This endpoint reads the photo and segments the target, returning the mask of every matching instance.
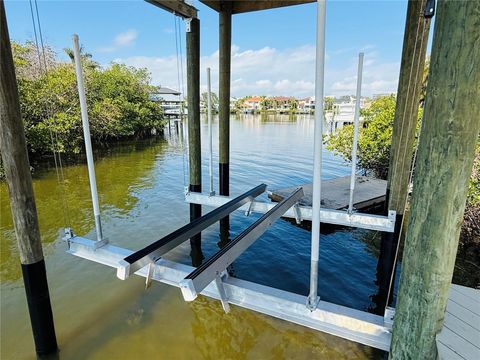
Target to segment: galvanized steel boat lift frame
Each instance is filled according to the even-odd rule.
[[[148,283],[153,280],[181,288],[185,301],[193,301],[199,294],[220,300],[225,311],[230,312],[229,303],[373,347],[388,351],[391,339],[392,312],[383,317],[320,300],[313,311],[307,307],[307,297],[228,276],[226,269],[236,259],[280,217],[297,218],[299,213],[302,221],[311,218],[311,208],[297,205],[303,194],[302,188],[298,189],[280,203],[274,204],[254,200],[255,197],[266,191],[266,185],[262,184],[233,199],[227,197],[193,193],[186,194],[186,200],[219,207],[144,248],[135,252],[106,243],[99,247],[96,241],[77,236],[71,230],[67,230],[65,239],[68,243],[70,254],[115,268],[120,279],[126,279],[133,274],[145,277]],[[190,266],[168,260],[161,257],[194,235],[235,210],[264,213],[260,218],[197,269]],[[321,221],[342,225],[392,232],[394,227],[395,217],[393,211],[388,217],[365,214],[349,214],[344,211],[321,209]]]
[[[186,301],[192,301],[200,294],[220,300],[225,311],[231,311],[228,304],[232,304],[380,349],[388,351],[390,347],[393,311],[389,309],[384,317],[319,300],[316,292],[318,274],[315,268],[318,264],[319,238],[319,222],[389,232],[393,232],[395,224],[395,212],[391,211],[385,216],[357,213],[353,212],[351,207],[346,211],[320,209],[321,142],[323,111],[317,111],[315,120],[314,187],[313,207],[300,206],[298,202],[304,194],[300,187],[278,204],[256,201],[255,197],[266,191],[266,185],[262,184],[235,198],[215,195],[190,192],[185,195],[186,202],[216,207],[217,208],[146,247],[135,252],[112,245],[103,237],[96,241],[77,236],[68,228],[65,232],[65,239],[68,244],[68,253],[117,269],[117,277],[124,280],[133,274],[145,277],[148,284],[153,280],[179,287]],[[295,219],[298,223],[304,220],[312,220],[312,256],[311,287],[309,296],[304,296],[228,276],[226,269],[233,262],[281,216]],[[245,211],[246,215],[254,212],[263,214],[260,218],[197,269],[162,257],[173,249],[235,210]],[[318,0],[316,96],[316,109],[323,109],[323,80],[325,1]],[[84,94],[78,46],[74,46],[80,97]],[[92,198],[97,199],[92,156],[86,157],[93,174],[90,178]],[[85,104],[81,102],[85,137],[88,133],[88,117]],[[96,224],[100,220],[97,200]],[[92,149],[86,139],[86,147]],[[97,233],[102,229],[97,226]]]

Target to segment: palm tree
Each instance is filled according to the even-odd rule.
[[[92,55],[93,54],[84,52],[84,48],[82,44],[79,49],[80,51],[80,56],[84,65],[90,68],[97,68],[99,65],[96,61],[92,60]],[[69,48],[63,48],[64,51],[70,59],[73,64],[75,61],[74,53],[73,49]]]

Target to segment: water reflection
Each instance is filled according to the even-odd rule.
[[[103,220],[107,223],[113,218],[123,218],[129,216],[137,204],[143,190],[151,188],[155,185],[155,179],[151,172],[162,162],[169,146],[165,140],[150,140],[135,143],[125,144],[104,152],[96,157],[95,163],[97,183]],[[42,169],[35,173],[33,184],[39,218],[39,224],[43,243],[48,244],[58,239],[59,235],[58,230],[65,226],[70,226],[79,234],[85,234],[90,232],[94,225],[87,169],[84,163],[66,167],[64,171],[65,175],[64,192],[61,191],[55,173],[53,169]],[[8,197],[6,182],[0,182],[1,213],[0,234],[1,232],[0,281],[19,279],[21,275],[18,260],[18,255]]]
[[[225,314],[219,302],[202,297],[190,305],[194,319],[191,326],[196,346],[200,351],[200,357],[206,359],[242,359],[249,358],[254,359],[265,358],[265,354],[269,354],[267,358],[278,359],[340,359],[347,358],[351,359],[380,357],[382,352],[367,347],[355,345],[345,340],[329,335],[302,328],[298,326],[247,310],[235,307],[231,313]],[[211,319],[218,319],[216,322]]]
[[[368,348],[235,307],[230,315],[223,315],[220,303],[202,298],[191,304],[184,303],[178,289],[156,284],[145,292],[142,279],[116,280],[114,270],[65,254],[66,247],[59,237],[56,229],[64,226],[62,203],[53,168],[35,172],[34,185],[56,324],[61,348],[60,357],[65,359],[161,357],[170,358],[278,358],[375,358],[379,354]],[[173,125],[163,139],[125,144],[96,155],[96,170],[105,235],[116,245],[132,249],[139,249],[189,222],[189,206],[183,200],[188,156],[184,144],[184,124]],[[271,188],[299,185],[311,181],[313,141],[313,122],[311,117],[302,115],[291,120],[288,115],[265,116],[242,115],[231,120],[231,195],[240,194],[261,183],[266,183]],[[375,278],[376,256],[374,243],[364,240],[373,233],[367,231],[342,229],[321,236],[319,280],[319,294],[324,300],[364,310],[375,305],[369,297],[376,292]],[[243,279],[306,295],[308,291],[310,244],[310,231],[280,219],[236,261],[230,272]],[[19,267],[5,184],[0,182],[1,288],[1,358],[31,358],[33,347],[27,340],[31,337]],[[66,197],[72,226],[77,233],[93,237],[93,220],[86,165],[82,163],[65,167]],[[208,259],[229,239],[219,239],[219,228],[217,224],[203,232],[201,254]],[[349,166],[329,152],[324,150],[323,175],[325,179],[349,174]],[[235,237],[258,218],[258,213],[246,218],[242,212],[234,212],[230,218],[230,239]],[[207,125],[202,121],[203,184],[208,184]],[[168,257],[191,264],[190,247],[187,242]],[[218,125],[214,119],[214,163],[218,161]],[[218,168],[214,166],[216,190],[218,182]],[[18,348],[19,341],[29,344]],[[196,262],[200,253],[192,253]],[[211,210],[204,206],[203,213]]]

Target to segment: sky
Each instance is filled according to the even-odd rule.
[[[37,0],[44,42],[53,48],[61,59],[68,61],[63,49],[72,46],[72,34],[77,33],[84,48],[104,67],[114,62],[120,62],[131,66],[148,68],[154,84],[179,89],[176,49],[175,16],[142,0],[120,1],[51,1]],[[234,15],[232,22],[232,68],[231,96],[262,95],[274,96],[278,95],[302,97],[314,96],[316,20],[316,3]],[[407,0],[397,1],[352,1],[330,0],[327,4],[325,83],[325,94],[337,96],[355,93],[358,53],[363,50],[365,57],[362,90],[364,96],[396,92],[404,31]],[[197,0],[193,4],[199,9],[201,33],[201,91],[206,89],[206,67],[212,68],[212,90],[218,93],[218,14]],[[34,39],[29,0],[5,0],[10,39],[20,42]],[[180,28],[178,34],[185,56],[185,29],[183,21],[178,21]]]

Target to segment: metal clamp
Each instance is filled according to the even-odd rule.
[[[301,211],[298,203],[296,203],[293,208],[295,216],[296,224],[299,225],[303,222],[302,221]]]
[[[65,228],[64,230],[64,234],[63,239],[67,242],[69,249],[71,243],[76,243],[81,244],[88,247],[93,248],[93,250],[96,250],[108,244],[108,238],[106,237],[99,241],[88,241],[88,240],[81,237],[76,236],[71,228]]]
[[[152,262],[148,265],[147,266],[147,275],[145,279],[145,289],[147,289],[151,286],[152,280],[153,275],[155,271],[155,266],[154,262]]]
[[[185,22],[186,32],[189,33],[191,32],[191,24],[192,18],[189,18],[185,19]]]
[[[385,310],[384,317],[384,326],[390,330],[394,329],[393,328],[393,325],[395,313],[395,308],[389,307],[387,306]]]
[[[224,311],[227,315],[230,311],[230,307],[229,304],[222,278],[222,274],[217,274],[215,278],[215,283],[219,293],[220,297],[221,304]]]
[[[248,208],[245,212],[245,216],[250,216],[253,210],[254,204],[254,199],[252,198]]]
[[[435,0],[427,0],[425,6],[423,13],[424,18],[428,19],[433,17],[435,13]]]

